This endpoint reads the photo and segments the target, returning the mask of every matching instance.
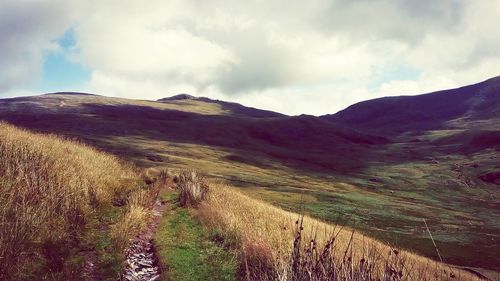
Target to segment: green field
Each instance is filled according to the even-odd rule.
[[[233,281],[236,275],[237,259],[237,255],[235,251],[225,247],[210,236],[210,232],[203,228],[197,220],[190,214],[188,209],[179,207],[177,201],[177,194],[172,191],[163,195],[163,200],[167,202],[167,210],[166,214],[163,218],[156,236],[155,240],[159,246],[159,253],[161,260],[167,264],[168,268],[165,274],[166,280],[193,281],[202,281],[206,280],[221,281]]]

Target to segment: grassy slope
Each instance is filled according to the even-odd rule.
[[[435,217],[433,223],[440,246],[448,261],[460,264],[473,264],[499,270],[500,258],[496,256],[484,256],[484,249],[492,247],[494,252],[500,252],[500,210],[498,186],[484,182],[479,177],[487,173],[499,171],[500,131],[500,76],[474,85],[417,96],[390,97],[367,101],[356,104],[336,114],[322,117],[335,122],[342,122],[360,130],[381,132],[395,136],[395,143],[386,150],[390,153],[413,155],[408,162],[400,163],[390,159],[384,163],[375,163],[365,172],[379,181],[373,186],[382,191],[393,192],[390,198],[399,203],[407,203],[395,208],[399,210],[398,215],[389,221],[380,217],[374,224],[386,231],[381,237],[403,241],[409,247],[414,247],[428,254],[433,249],[418,232],[410,238],[404,233],[416,233],[410,229],[418,229],[421,224],[416,218],[423,217]]]
[[[55,137],[38,135],[27,132],[6,124],[0,124],[0,168],[2,192],[0,196],[0,256],[2,260],[0,270],[0,278],[30,279],[35,276],[61,278],[75,274],[82,269],[85,256],[79,253],[87,248],[96,248],[103,261],[99,263],[104,274],[117,263],[117,254],[111,250],[107,241],[109,232],[98,233],[101,240],[94,242],[94,236],[100,227],[108,225],[105,220],[116,220],[115,211],[111,205],[111,200],[127,189],[122,186],[126,177],[133,180],[134,174],[128,167],[123,166],[114,158],[73,142],[65,141]],[[101,171],[106,167],[108,176]]]
[[[172,192],[163,194],[163,200],[167,201],[168,209],[164,216],[155,238],[157,244],[159,248],[159,255],[162,260],[168,267],[164,277],[165,280],[186,281],[190,281],[215,280],[213,281],[235,280],[236,272],[236,254],[211,239],[210,232],[203,228],[190,214],[188,209],[177,206],[177,194]]]
[[[300,216],[296,213],[287,212],[257,200],[252,199],[231,187],[218,184],[211,184],[207,198],[195,212],[204,224],[220,231],[224,237],[238,241],[238,245],[245,261],[249,262],[254,270],[258,263],[275,267],[278,271],[282,270],[279,264],[287,264],[292,250],[292,244],[296,243],[294,232]],[[460,280],[479,280],[475,276],[403,250],[395,252],[393,248],[340,225],[327,224],[309,217],[305,217],[302,233],[303,237],[299,239],[307,246],[312,240],[320,250],[334,232],[335,236],[332,256],[336,267],[340,267],[345,261],[346,255],[352,263],[347,266],[355,272],[365,263],[373,264],[373,268],[370,272],[376,281],[378,277],[385,281],[384,276],[388,267],[395,267],[400,273],[400,280],[416,281],[421,280],[449,280],[451,275]],[[254,272],[251,268],[252,280],[262,280],[262,271]],[[365,280],[356,276],[353,280]],[[351,275],[347,272],[346,277]]]
[[[112,153],[133,161],[141,166],[164,166],[176,168],[195,168],[207,172],[210,176],[226,181],[243,189],[246,193],[290,210],[298,210],[304,205],[307,211],[314,216],[331,221],[340,213],[351,214],[356,227],[373,236],[395,243],[432,257],[436,255],[422,223],[422,217],[427,219],[446,260],[458,264],[498,269],[499,258],[496,254],[500,249],[499,189],[477,180],[477,176],[489,169],[495,169],[498,153],[494,150],[473,151],[465,155],[456,149],[453,143],[435,144],[437,138],[448,136],[452,132],[434,131],[418,136],[402,136],[393,144],[368,145],[347,143],[327,152],[307,151],[307,143],[297,145],[291,149],[283,149],[287,144],[262,142],[262,135],[255,140],[238,131],[228,134],[242,117],[232,117],[235,113],[219,104],[196,101],[171,102],[167,104],[150,102],[96,97],[46,96],[6,103],[0,107],[0,115],[20,125],[82,138]],[[159,110],[173,109],[198,114],[185,116]],[[295,119],[296,124],[307,125],[311,118]],[[225,119],[213,119],[214,114],[233,118],[230,124]],[[250,127],[254,128],[260,123],[259,119],[251,118]],[[32,112],[25,112],[25,104],[31,105]],[[200,123],[192,122],[191,118],[206,120]],[[471,181],[475,188],[469,188],[465,181]],[[310,138],[311,142],[319,142],[322,138]],[[467,168],[475,163],[479,168]],[[47,110],[58,115],[47,115]],[[268,129],[273,130],[273,122]]]
[[[125,240],[129,238],[128,232],[113,233],[112,229],[120,224],[122,218],[133,206],[126,209],[113,206],[114,200],[127,200],[140,187],[138,176],[132,167],[120,161],[115,157],[98,151],[82,144],[52,136],[34,134],[0,122],[0,183],[2,191],[0,197],[0,279],[30,280],[34,278],[41,279],[66,280],[83,274],[84,262],[91,256],[95,256],[96,275],[103,279],[115,279],[121,266],[122,253],[116,243],[117,239]]]

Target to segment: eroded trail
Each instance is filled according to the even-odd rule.
[[[162,270],[157,256],[153,239],[165,209],[165,203],[159,199],[157,199],[152,211],[153,213],[153,217],[140,235],[136,236],[129,246],[126,252],[126,258],[123,272],[120,277],[120,280],[137,281],[151,281],[160,280]]]

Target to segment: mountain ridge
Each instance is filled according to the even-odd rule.
[[[469,121],[478,121],[490,118],[497,120],[500,115],[500,75],[478,83],[457,88],[444,90],[413,96],[405,96],[383,97],[354,104],[334,114],[319,116],[323,119],[348,125],[358,129],[374,131],[381,130],[390,134],[400,134],[412,131],[420,131],[436,129],[452,129],[456,127],[464,127],[458,119],[465,118]]]
[[[183,93],[174,96],[162,98],[156,101],[164,103],[169,103],[183,101],[194,101],[210,103],[218,104],[230,111],[238,115],[260,118],[271,117],[284,117],[288,115],[268,110],[264,110],[246,106],[235,102],[229,102],[220,100],[216,100],[206,97],[198,97]]]

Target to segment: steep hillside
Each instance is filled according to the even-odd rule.
[[[147,198],[147,191],[141,187],[139,176],[133,167],[117,158],[80,143],[49,135],[35,134],[0,122],[0,224],[0,280],[73,280],[80,279],[87,274],[98,276],[103,279],[116,277],[121,265],[123,253],[122,242],[130,239],[149,214],[148,207],[138,204],[145,201],[131,200],[139,193],[143,198]],[[115,202],[129,202],[126,209],[119,207]],[[136,215],[131,218],[126,216],[132,211]],[[93,268],[88,268],[89,262]]]

